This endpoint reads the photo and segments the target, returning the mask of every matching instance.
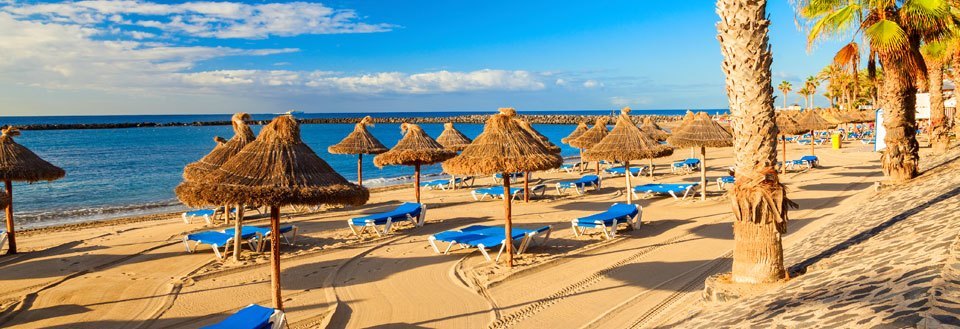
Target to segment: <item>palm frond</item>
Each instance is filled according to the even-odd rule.
[[[864,32],[864,36],[868,39],[872,49],[882,53],[890,53],[900,51],[906,48],[908,44],[908,36],[902,27],[892,20],[884,19],[880,19],[874,24],[868,27]]]

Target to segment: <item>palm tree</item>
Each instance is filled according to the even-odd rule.
[[[797,95],[798,94],[803,97],[805,103],[804,104],[804,108],[810,108],[809,96],[813,94],[812,90],[806,86],[797,91]]]
[[[950,21],[950,6],[946,0],[913,0],[891,1],[861,0],[795,0],[795,4],[801,17],[806,19],[809,27],[808,44],[812,46],[816,41],[849,35],[862,36],[870,47],[868,65],[871,70],[876,67],[875,63],[878,59],[885,72],[880,91],[880,104],[884,112],[884,127],[888,133],[885,138],[886,148],[881,157],[883,171],[890,181],[896,183],[908,181],[917,175],[918,152],[919,146],[916,139],[916,122],[915,118],[916,72],[927,72],[919,52],[919,47],[924,38],[933,38],[944,32]]]
[[[808,92],[807,97],[809,97],[809,108],[814,108],[814,101],[813,97],[816,93],[816,91],[819,86],[820,82],[818,78],[814,76],[809,76],[805,82],[804,85]]]
[[[943,101],[943,83],[944,63],[950,60],[950,54],[948,51],[948,40],[938,40],[933,42],[928,42],[922,45],[920,49],[927,67],[928,80],[927,78],[931,115],[931,122],[930,139],[932,148],[939,153],[945,152],[949,147],[950,140],[945,109]]]
[[[790,202],[774,168],[776,163],[776,147],[778,131],[775,124],[774,93],[771,81],[771,68],[772,56],[768,41],[768,28],[770,23],[767,19],[766,0],[717,0],[717,12],[720,18],[717,28],[723,58],[722,67],[726,77],[726,88],[732,120],[737,179],[730,198],[734,203],[734,240],[735,244],[731,279],[737,283],[766,283],[778,281],[785,277],[781,236],[786,230],[787,212],[786,205]]]
[[[777,88],[783,93],[783,107],[785,110],[787,106],[787,102],[788,94],[792,89],[792,84],[788,81],[784,80],[779,84]]]
[[[848,70],[849,77],[853,80],[850,86],[852,88],[851,93],[853,95],[847,104],[848,110],[853,109],[857,100],[857,96],[859,91],[859,80],[860,46],[855,42],[850,42],[839,50],[834,57],[833,66],[837,67],[840,71]]]

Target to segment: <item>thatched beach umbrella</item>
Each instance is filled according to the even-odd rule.
[[[444,129],[436,140],[447,149],[458,152],[462,150],[473,141],[454,127],[452,122],[448,122],[444,124]],[[450,183],[455,190],[457,187],[455,175],[451,175]]]
[[[549,138],[537,131],[528,121],[521,119],[517,119],[521,126],[529,133],[535,137],[551,152],[553,152],[559,155],[561,152],[561,148],[555,144],[550,141]],[[524,201],[529,203],[529,184],[530,172],[524,172]]]
[[[725,147],[732,146],[733,142],[733,138],[731,134],[719,124],[710,118],[706,112],[701,112],[687,126],[679,131],[675,131],[668,139],[669,143],[677,147],[700,147],[701,187],[701,200],[705,200],[706,188],[706,170],[705,147]]]
[[[516,112],[513,108],[500,108],[498,114],[491,116],[486,122],[483,132],[459,155],[443,163],[444,170],[451,173],[465,175],[490,175],[498,173],[503,174],[505,222],[505,235],[509,241],[512,236],[512,214],[510,192],[510,173],[545,170],[559,167],[563,161],[559,154],[550,151],[534,136],[528,132],[515,120]],[[512,242],[508,241],[505,245],[509,267],[513,265],[513,249]]]
[[[328,147],[328,152],[334,154],[354,154],[358,156],[357,165],[358,185],[362,186],[363,175],[362,174],[362,160],[363,154],[379,154],[389,150],[379,140],[372,135],[367,128],[368,125],[372,125],[372,118],[366,115],[361,121],[356,124],[352,132],[337,144]]]
[[[651,138],[657,141],[666,141],[669,135],[669,134],[653,121],[651,117],[647,116],[649,117],[645,117],[642,126],[639,128]]]
[[[184,169],[183,177],[185,181],[189,181],[198,180],[218,169],[231,158],[238,153],[247,145],[256,138],[251,128],[246,124],[245,120],[250,120],[250,114],[240,112],[233,115],[231,121],[234,132],[234,136],[229,140],[225,140],[218,136],[214,140],[218,143],[211,152],[196,162],[186,165]],[[235,227],[234,250],[234,259],[239,261],[240,255],[240,249],[242,242],[241,235],[241,230],[243,218],[244,205],[237,205]],[[229,223],[229,205],[223,205],[224,216]]]
[[[606,124],[609,118],[605,117],[599,117],[596,121],[595,125],[576,139],[570,141],[569,144],[575,147],[587,150],[601,141],[609,132]],[[597,174],[600,175],[599,162],[597,160],[596,168]]]
[[[696,115],[692,110],[687,110],[680,123],[672,132],[675,133],[686,128],[689,124],[695,120]],[[695,147],[691,147],[691,158],[695,157]]]
[[[658,142],[662,141],[666,141],[669,136],[669,134],[653,121],[653,119],[649,116],[644,118],[642,126],[640,126],[640,130],[646,134],[650,138]],[[649,158],[648,166],[649,166],[648,174],[651,179],[654,175],[654,169],[653,158]]]
[[[572,146],[571,142],[579,137],[584,133],[590,129],[585,122],[580,122],[577,126],[573,132],[566,137],[562,138],[561,142]],[[578,147],[578,150],[580,154],[580,162],[579,164],[580,170],[582,173],[584,168],[583,153],[583,149]]]
[[[416,202],[420,204],[420,171],[421,165],[428,165],[442,162],[455,156],[456,152],[445,148],[435,140],[425,133],[419,125],[404,122],[401,126],[401,130],[404,134],[403,138],[390,150],[375,157],[374,162],[375,166],[382,167],[392,165],[406,165],[415,167],[415,178],[414,187],[416,198]]]
[[[804,131],[798,124],[790,113],[781,111],[781,112],[776,113],[776,124],[778,128],[781,139],[783,158],[781,168],[781,173],[786,173],[787,152],[786,135],[793,135],[802,134]]]
[[[448,122],[444,124],[444,129],[436,140],[439,143],[444,147],[450,150],[460,152],[473,141],[455,128],[452,122]]]
[[[655,140],[651,138],[633,123],[629,115],[630,107],[624,107],[613,129],[598,143],[585,152],[584,156],[589,160],[603,160],[623,162],[625,170],[627,204],[632,204],[632,195],[631,191],[633,187],[631,182],[630,165],[631,160],[649,159],[671,155],[674,150],[670,147],[661,145]]]
[[[64,170],[47,162],[25,147],[15,142],[13,138],[20,135],[20,131],[13,127],[6,127],[0,135],[0,177],[4,181],[6,197],[11,199],[13,195],[12,186],[12,181],[23,181],[32,183],[39,181],[51,181],[59,179],[65,176]],[[8,248],[7,254],[17,254],[16,245],[12,198],[5,207]]]
[[[796,120],[800,128],[811,133],[810,141],[811,149],[811,155],[815,155],[815,134],[816,130],[830,129],[836,125],[823,118],[816,110],[806,110],[800,114],[800,115]]]
[[[217,170],[197,181],[185,181],[176,188],[176,194],[181,201],[191,206],[201,206],[213,204],[250,204],[270,206],[270,231],[279,236],[280,207],[287,205],[310,204],[359,205],[366,203],[370,195],[366,189],[350,182],[336,172],[308,146],[302,141],[298,124],[290,115],[281,115],[263,128],[258,138],[249,144]],[[275,236],[271,242],[272,284],[272,296],[274,308],[283,309],[280,286],[279,237]]]
[[[244,147],[256,138],[251,128],[246,124],[245,120],[250,120],[250,115],[246,113],[237,113],[232,116],[231,122],[235,136],[228,140],[224,140],[220,137],[214,137],[217,144],[212,151],[198,161],[189,164],[185,166],[183,176],[184,180],[197,180],[219,168]]]

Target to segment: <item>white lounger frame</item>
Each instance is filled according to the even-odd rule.
[[[634,230],[642,225],[642,206],[638,205],[634,205],[637,209],[637,214],[625,221],[619,221],[615,219],[609,227],[599,220],[594,222],[597,226],[591,228],[601,230],[606,239],[612,239],[616,237],[617,227],[621,224],[627,224],[629,230]],[[586,231],[592,227],[585,227],[579,226],[578,219],[573,219],[571,222],[574,235],[578,238],[586,234]]]
[[[682,197],[678,197],[674,191],[670,191],[667,193],[675,199],[680,200],[684,200],[689,195],[691,190],[698,185],[692,184],[686,188],[683,193]],[[643,196],[643,198],[647,198],[654,193],[650,190],[647,190]],[[637,194],[635,189],[631,189],[630,191],[633,195],[634,198],[641,198]]]
[[[182,212],[182,218],[184,222],[184,223],[189,224],[191,223],[191,219],[199,217],[203,219],[208,225],[212,225],[212,219],[210,215],[206,214],[205,214],[201,216],[192,215],[188,215],[188,212],[184,212],[183,214]],[[219,212],[215,210],[214,213],[214,217]]]
[[[216,256],[220,260],[224,260],[224,255],[228,254],[229,249],[233,246],[233,242],[234,238],[232,237],[225,242],[223,253],[220,252],[218,248],[221,247],[216,244],[210,244]],[[183,242],[186,248],[189,253],[194,253],[201,244],[204,244],[200,241],[196,241],[193,247],[190,246],[188,237],[190,235],[185,235],[183,238]],[[246,241],[252,250],[259,250],[258,245],[260,244],[255,245],[252,241],[254,239],[249,239],[251,240]],[[258,232],[256,239],[261,239],[260,235]]]
[[[595,183],[585,184],[581,187],[574,183],[572,186],[564,187],[561,185],[564,183],[560,182],[556,183],[556,189],[559,194],[563,195],[567,189],[572,189],[579,195],[584,195],[586,192],[586,188],[590,186],[594,187],[594,190],[598,190],[602,184],[602,176],[597,175],[598,179]]]
[[[477,190],[472,190],[471,195],[475,201],[479,201],[483,200],[488,196],[494,199],[498,198],[502,199],[502,194],[477,193]],[[538,194],[541,198],[545,194],[546,190],[546,184],[539,184],[530,188],[531,196]],[[519,196],[523,194],[523,188],[511,193],[511,201],[515,201]]]
[[[548,226],[546,230],[542,232],[531,232],[525,235],[521,241],[519,246],[516,250],[517,255],[523,254],[531,245],[544,245],[549,238],[552,231],[552,226]],[[428,242],[437,254],[448,254],[455,245],[460,247],[460,249],[470,248],[472,246],[458,243],[455,240],[450,242],[445,249],[441,252],[434,235],[428,236]],[[478,244],[477,247],[486,260],[489,261],[493,260],[486,249],[488,248],[482,244]],[[497,262],[505,249],[506,240],[500,242],[500,247],[495,259]],[[534,240],[539,234],[545,234],[539,243]]]
[[[295,243],[297,235],[298,235],[299,227],[295,225],[291,225],[292,227],[290,233],[291,237],[289,239],[285,234],[280,234],[281,237],[286,244],[291,245]],[[256,244],[258,252],[262,252],[263,248],[268,241],[272,244],[272,234],[263,236],[262,237],[259,233],[256,238],[253,238],[257,241]]]
[[[382,237],[390,233],[394,222],[404,220],[411,222],[416,227],[421,227],[424,225],[427,208],[426,204],[420,203],[421,210],[419,216],[415,218],[407,214],[400,218],[396,218],[388,217],[384,225],[378,225],[372,220],[367,220],[364,225],[358,226],[354,226],[352,219],[348,219],[347,222],[349,227],[356,237],[361,238],[363,233],[365,233],[369,227],[377,237]],[[382,229],[378,229],[378,226],[382,226]],[[358,231],[357,227],[361,227]]]
[[[641,168],[637,171],[636,175],[631,174],[631,177],[638,178],[642,176],[644,171],[647,170],[647,166],[641,166],[637,167],[631,167],[634,168]],[[613,177],[618,177],[623,176],[622,174],[609,172],[608,170],[612,169],[613,168],[609,168],[603,171]],[[625,170],[624,171],[624,175],[628,174],[629,174],[629,171]]]

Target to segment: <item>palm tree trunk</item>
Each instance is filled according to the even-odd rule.
[[[784,91],[783,94],[784,97],[783,102],[783,109],[786,109],[787,107],[787,96],[788,98],[787,92]]]
[[[903,62],[900,55],[881,53],[880,58],[885,69],[883,80],[880,89],[880,106],[884,111],[884,117],[883,124],[886,131],[885,141],[886,147],[881,157],[882,171],[891,183],[902,183],[916,177],[918,173],[919,145],[916,139],[916,122],[915,117],[916,95],[916,84],[912,74],[906,71],[909,66]]]
[[[940,61],[927,61],[930,98],[931,120],[931,126],[930,135],[931,145],[934,151],[941,154],[949,148],[949,140],[946,114],[943,99],[943,63]]]
[[[732,280],[738,283],[759,283],[774,282],[783,278],[785,274],[781,236],[786,230],[787,211],[784,206],[789,202],[775,170],[777,135],[770,70],[772,56],[768,41],[768,28],[770,23],[766,18],[766,1],[717,0],[717,10],[720,20],[717,26],[723,59],[722,66],[725,73],[727,91],[732,120],[737,179],[730,193],[734,206],[734,245]]]

